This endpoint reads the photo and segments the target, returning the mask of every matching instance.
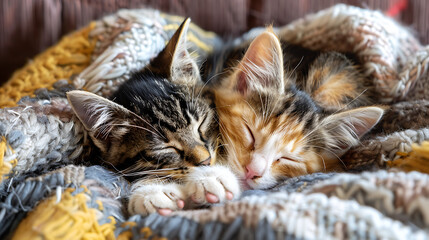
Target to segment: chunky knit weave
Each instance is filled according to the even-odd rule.
[[[0,89],[0,106],[9,107],[0,109],[0,238],[27,239],[31,238],[154,239],[160,238],[185,239],[351,239],[428,239],[429,215],[426,205],[429,201],[428,174],[413,172],[406,173],[396,169],[379,169],[394,167],[409,171],[416,170],[427,172],[429,129],[428,106],[428,74],[429,48],[421,46],[408,30],[379,12],[342,5],[338,5],[307,17],[275,30],[281,38],[313,49],[351,51],[356,53],[363,65],[366,76],[372,80],[379,94],[379,101],[390,107],[381,123],[344,157],[345,169],[354,173],[318,173],[289,179],[268,190],[245,191],[240,199],[206,209],[179,211],[167,218],[154,213],[148,217],[128,216],[124,206],[130,185],[119,176],[99,166],[86,167],[73,165],[75,159],[84,153],[87,137],[81,125],[73,115],[65,98],[65,92],[71,89],[83,89],[107,97],[135,71],[146,65],[163,47],[183,19],[151,10],[123,10],[102,19],[66,37],[14,74],[10,81]],[[217,36],[192,25],[188,37],[191,52],[200,63],[213,49],[221,46],[222,42]],[[254,37],[262,29],[256,29],[238,38],[238,42]]]
[[[36,57],[35,59],[20,70],[14,73],[10,80],[0,88],[0,107],[7,107],[16,106],[17,101],[23,97],[32,95],[34,91],[40,88],[47,88],[52,87],[52,84],[61,79],[68,79],[74,74],[79,73],[89,65],[92,52],[96,41],[88,35],[94,27],[93,23],[87,27],[65,37],[56,45],[50,48]]]

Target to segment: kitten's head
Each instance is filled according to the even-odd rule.
[[[190,167],[201,165],[207,165],[214,161],[214,149],[218,132],[215,123],[215,115],[208,102],[200,96],[200,77],[198,69],[186,49],[186,34],[189,23],[188,18],[179,28],[161,53],[143,70],[133,75],[131,79],[124,83],[113,96],[112,101],[88,92],[80,91],[71,91],[67,95],[72,108],[87,130],[96,146],[100,149],[104,160],[122,170],[126,168],[132,172],[154,170],[145,173],[161,176],[170,174],[174,177],[180,178]]]
[[[218,112],[221,134],[227,153],[228,161],[247,187],[257,189],[270,187],[282,179],[320,171],[329,170],[341,167],[339,157],[351,147],[357,145],[361,136],[371,129],[379,120],[383,113],[383,109],[376,107],[364,107],[351,110],[330,113],[324,110],[306,93],[297,89],[291,81],[285,75],[283,67],[283,55],[279,40],[272,32],[268,31],[259,36],[252,42],[245,55],[230,76],[222,81],[222,87],[215,89],[215,101]]]

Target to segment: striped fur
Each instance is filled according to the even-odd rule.
[[[194,60],[190,56],[186,49],[185,37],[181,37],[186,33],[187,27],[186,22],[172,38],[165,48],[147,67],[136,73],[116,91],[112,97],[112,101],[87,92],[79,91],[68,92],[68,97],[75,112],[88,130],[95,144],[100,150],[104,161],[127,174],[137,175],[137,179],[152,174],[151,170],[156,170],[156,176],[166,176],[178,180],[183,179],[189,168],[201,165],[207,165],[214,160],[215,145],[218,133],[214,111],[210,107],[209,102],[202,95],[200,75]]]
[[[69,101],[78,117],[88,131],[106,166],[119,170],[128,179],[135,180],[129,200],[128,209],[131,214],[141,214],[146,215],[156,211],[160,214],[167,215],[172,211],[185,207],[185,201],[199,205],[229,200],[239,195],[240,189],[237,180],[229,169],[220,167],[205,167],[215,162],[215,152],[219,132],[215,113],[203,90],[199,72],[194,61],[186,49],[185,37],[189,23],[188,18],[179,28],[161,53],[146,67],[132,76],[130,80],[124,83],[112,97],[112,101],[84,91],[72,91],[67,94]]]
[[[226,153],[224,157],[231,167],[241,177],[244,187],[257,189],[271,187],[282,179],[315,172],[341,169],[341,157],[349,148],[358,144],[360,138],[378,122],[383,113],[383,109],[378,107],[360,107],[370,103],[371,90],[350,59],[339,53],[321,53],[280,42],[272,31],[268,30],[251,42],[247,50],[242,46],[225,53],[224,62],[217,62],[225,67],[224,72],[211,85],[214,94],[216,108],[218,113],[222,140]],[[237,51],[242,51],[241,58]],[[214,69],[220,69],[217,65]]]

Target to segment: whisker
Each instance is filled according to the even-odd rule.
[[[300,60],[297,64],[292,71],[290,71],[288,78],[287,76],[288,79],[292,77],[292,76],[295,72],[301,63],[302,63],[304,56],[302,56]]]
[[[251,109],[255,115],[256,117],[257,115],[255,110],[247,100],[245,100],[245,102]]]
[[[326,173],[326,163],[323,156],[315,152],[315,154],[319,156],[322,160],[322,162],[324,166],[324,170]]]
[[[216,74],[211,77],[206,81],[205,82],[201,88],[198,94],[197,93],[197,98],[199,98],[201,93],[205,87],[206,87],[208,83],[216,77],[227,72],[227,70],[220,72]]]
[[[335,111],[333,114],[335,114],[346,109],[347,107],[355,101],[367,91],[369,89],[364,89],[361,93],[357,94],[359,95],[357,96],[351,100],[350,101],[349,103],[348,103],[343,107]]]
[[[234,165],[236,165],[234,166],[238,168],[236,169],[240,169],[242,168],[240,163],[236,161],[239,161],[237,156],[236,151],[235,145],[231,144],[232,145],[227,145],[233,148],[231,152],[229,148],[226,148],[227,154],[231,154],[232,152],[233,160],[233,161],[229,162]],[[225,137],[230,141],[228,142],[232,143],[231,137],[225,134],[223,137]],[[225,133],[225,129],[223,125],[224,124],[220,124],[220,129],[221,127],[224,131]]]
[[[129,111],[130,113],[139,119],[144,122],[149,126],[155,131],[158,133],[158,137],[159,136],[166,140],[167,138],[154,127],[146,120],[141,117],[135,113],[131,111]]]
[[[347,168],[345,164],[339,156],[331,150],[329,148],[325,148],[317,146],[312,146],[312,147],[321,149],[329,152],[334,155],[337,159],[338,160],[339,160],[344,167],[345,168]]]
[[[154,134],[155,135],[160,137],[164,137],[158,134],[157,133],[157,132],[152,131],[144,127],[136,125],[126,124],[110,124],[110,126],[121,126],[132,127],[144,130]]]

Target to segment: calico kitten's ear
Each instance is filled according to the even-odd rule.
[[[244,95],[249,91],[257,91],[266,88],[270,88],[271,90],[278,91],[280,94],[284,92],[284,80],[283,55],[281,45],[279,39],[270,31],[266,31],[254,39],[250,45],[239,65],[235,84],[238,91]]]
[[[194,60],[187,51],[186,36],[189,26],[190,22],[190,18],[186,18],[180,26],[169,41],[166,46],[159,54],[156,58],[152,60],[149,66],[151,71],[165,77],[178,84],[185,84],[192,85],[196,83],[200,79],[200,75],[199,70]]]
[[[322,124],[329,135],[327,142],[329,150],[325,154],[329,155],[335,158],[341,156],[349,149],[359,143],[359,139],[374,127],[380,120],[384,112],[383,108],[377,107],[363,107],[331,115],[325,118],[322,122]]]
[[[98,142],[95,143],[103,150],[103,142],[113,138],[117,140],[121,139],[128,131],[127,127],[135,117],[133,113],[120,105],[109,100],[89,92],[83,91],[76,90],[67,92],[67,98],[73,110],[84,126]]]

